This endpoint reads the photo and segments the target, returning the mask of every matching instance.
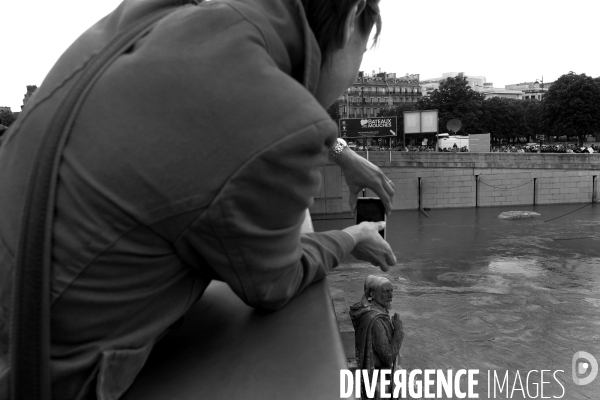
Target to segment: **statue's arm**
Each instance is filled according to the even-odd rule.
[[[374,323],[372,328],[373,346],[375,352],[381,361],[387,365],[392,366],[395,358],[399,353],[403,338],[403,330],[394,330],[390,339],[388,335],[383,321],[379,319]]]

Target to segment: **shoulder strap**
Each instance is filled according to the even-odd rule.
[[[138,21],[124,32],[113,38],[80,75],[77,82],[63,100],[48,126],[39,145],[28,183],[26,201],[20,227],[19,244],[17,252],[12,304],[10,355],[11,365],[10,391],[12,400],[29,399],[50,399],[50,292],[51,238],[57,174],[62,151],[80,109],[87,95],[103,72],[111,65],[114,60],[150,30],[155,23],[172,11],[172,6],[155,12]]]

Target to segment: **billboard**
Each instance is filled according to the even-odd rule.
[[[406,134],[417,133],[421,133],[421,124],[420,111],[404,111],[404,133]]]
[[[358,118],[340,119],[339,124],[340,134],[342,138],[375,137],[397,137],[397,116],[391,116],[389,117]]]
[[[423,133],[438,133],[438,110],[419,110],[415,111],[404,111],[404,134]]]
[[[484,134],[469,134],[469,152],[491,152],[491,141],[489,132]]]

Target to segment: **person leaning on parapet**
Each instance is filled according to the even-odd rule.
[[[354,205],[358,191],[367,186],[381,197],[390,213],[393,185],[378,168],[336,141],[337,127],[325,111],[354,81],[373,26],[380,30],[378,0],[221,0],[178,6],[113,62],[89,91],[75,118],[59,164],[52,234],[51,307],[51,354],[52,398],[60,399],[119,398],[135,379],[158,337],[187,311],[213,279],[227,282],[238,296],[253,308],[278,309],[313,282],[321,279],[349,253],[386,270],[397,261],[390,247],[377,232],[385,223],[363,223],[340,231],[300,234],[303,218],[322,182],[319,172],[329,153],[342,168],[350,189],[350,201]],[[28,174],[43,130],[68,88],[91,57],[128,24],[159,8],[172,7],[173,0],[125,0],[117,9],[82,35],[61,57],[4,138],[0,152],[0,390],[5,396],[9,373],[7,325],[12,285]]]

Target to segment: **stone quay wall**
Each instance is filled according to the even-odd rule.
[[[357,152],[378,166],[395,183],[394,209],[440,208],[573,203],[586,203],[598,199],[600,167],[600,154],[506,153],[448,153],[404,152],[367,152]],[[349,212],[348,198],[349,194],[341,169],[331,162],[322,167],[323,185],[310,210],[313,214]],[[367,191],[367,196],[375,196]]]

